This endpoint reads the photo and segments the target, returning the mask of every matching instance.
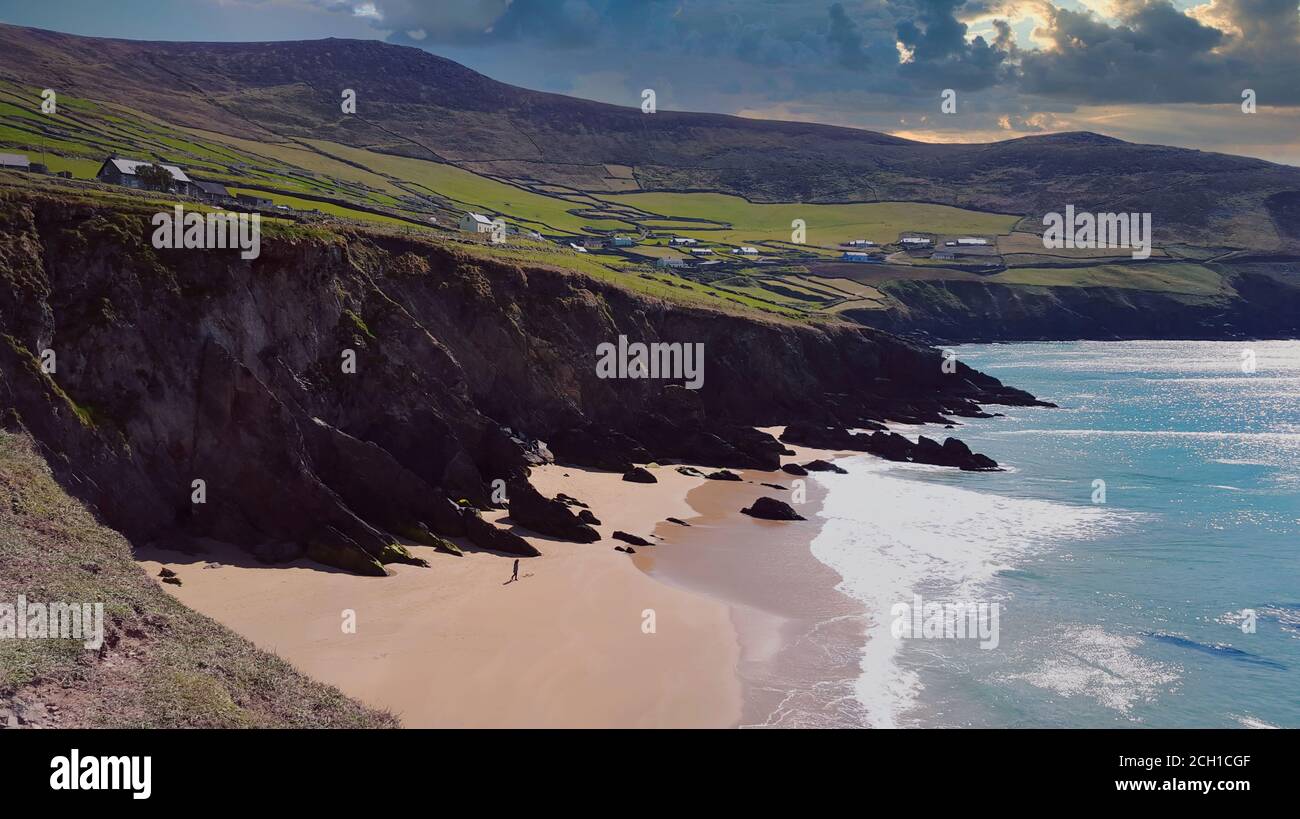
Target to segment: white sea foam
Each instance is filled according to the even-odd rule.
[[[1085,429],[1024,429],[991,431],[987,434],[1012,436],[1021,435],[1033,435],[1042,436],[1049,435],[1083,437],[1110,437],[1115,436],[1126,437],[1183,438],[1222,440],[1270,441],[1292,443],[1300,443],[1300,432],[1249,432],[1227,431],[1161,430],[1107,430]]]
[[[1136,703],[1152,701],[1158,693],[1180,680],[1180,669],[1174,665],[1144,658],[1134,651],[1143,643],[1138,637],[1109,633],[1099,626],[1068,624],[1052,635],[1044,657],[1034,669],[1024,673],[1008,675],[1007,679],[1022,681],[1065,697],[1089,697],[1104,706],[1126,715]]]
[[[1277,729],[1277,726],[1247,715],[1234,715],[1240,724],[1247,728],[1256,729]]]
[[[862,456],[841,462],[850,470],[848,475],[817,475],[817,480],[829,489],[821,514],[826,523],[811,546],[814,555],[841,575],[840,589],[865,604],[870,624],[856,692],[871,726],[892,727],[915,702],[921,684],[915,673],[900,665],[898,653],[902,643],[890,635],[889,609],[895,602],[908,602],[915,592],[932,599],[965,600],[988,597],[987,581],[1028,553],[1065,541],[1087,539],[1133,519],[1132,515],[1109,507],[1077,506],[1041,500],[1009,497],[906,478],[913,467]]]

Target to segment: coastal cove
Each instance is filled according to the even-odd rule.
[[[797,446],[788,463],[825,457],[848,471],[808,475],[801,522],[760,521],[737,512],[763,494],[787,499],[795,478],[782,472],[736,470],[741,481],[707,481],[666,466],[651,467],[658,484],[633,484],[614,473],[552,465],[534,469],[533,482],[545,496],[563,492],[587,503],[601,520],[601,542],[579,545],[523,534],[545,554],[522,562],[520,582],[507,585],[511,558],[478,551],[459,559],[411,544],[431,568],[396,566],[393,578],[361,578],[311,565],[203,567],[212,555],[178,562],[175,552],[154,551],[144,563],[152,575],[165,565],[185,576],[177,598],[368,704],[393,709],[408,726],[546,725],[727,727],[1118,726],[1296,726],[1300,718],[1288,696],[1300,663],[1300,609],[1294,600],[1300,451],[1300,344],[1255,341],[1259,372],[1235,371],[1240,344],[1200,342],[1081,343],[959,346],[961,358],[1060,403],[1061,407],[996,407],[1003,415],[962,421],[961,439],[997,458],[1006,471],[979,473]],[[890,632],[890,607],[915,595],[936,601],[979,600],[1001,606],[1000,642],[988,652],[969,640],[897,640]],[[615,528],[650,540],[630,557],[613,550]],[[938,425],[893,425],[911,439],[948,433]],[[339,635],[339,609],[357,609],[358,634]],[[1248,635],[1239,628],[1241,610],[1255,611],[1259,628]],[[640,630],[647,609],[655,609],[655,634]],[[1095,503],[1096,479],[1106,482],[1105,503]],[[1263,581],[1250,568],[1271,566]]]
[[[701,570],[701,583],[661,582],[656,565],[662,549],[696,547],[696,528],[740,547],[754,546],[754,532],[767,552],[780,548],[809,573],[809,589],[833,595],[834,577],[807,552],[817,524],[764,522],[738,513],[758,496],[788,494],[759,485],[758,480],[790,484],[786,473],[744,472],[742,481],[709,481],[662,466],[654,469],[658,484],[628,483],[617,473],[550,465],[534,469],[532,481],[543,494],[565,493],[586,502],[601,520],[602,542],[572,544],[517,529],[544,554],[520,561],[520,580],[509,584],[513,557],[474,549],[466,540],[463,558],[407,543],[430,567],[395,565],[387,578],[360,577],[302,560],[275,566],[260,565],[239,550],[217,547],[193,556],[155,547],[140,551],[142,567],[153,577],[165,569],[178,573],[183,584],[162,586],[186,605],[213,618],[304,671],[373,706],[392,710],[406,727],[732,727],[754,714],[737,669],[764,664],[763,644],[771,653],[784,638],[779,617],[704,592],[709,571]],[[631,557],[614,550],[616,529],[651,539]],[[834,457],[835,453],[799,447],[793,460]],[[766,594],[763,578],[748,577],[739,585]],[[355,614],[356,633],[345,633],[341,626],[346,611]],[[642,630],[648,610],[654,613],[654,634]],[[807,506],[812,509],[821,493],[813,484]],[[502,511],[489,516],[508,525]],[[691,526],[667,522],[673,516]]]

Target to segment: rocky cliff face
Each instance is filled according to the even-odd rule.
[[[410,559],[393,535],[421,540],[463,533],[464,519],[453,500],[486,507],[491,480],[516,480],[551,450],[562,461],[617,469],[636,461],[684,458],[720,466],[777,468],[782,445],[752,427],[798,421],[840,426],[978,413],[977,402],[1028,403],[1034,398],[963,366],[945,374],[939,354],[872,329],[846,326],[814,327],[775,323],[648,299],[575,273],[486,262],[447,247],[390,237],[266,227],[259,259],[241,260],[237,251],[153,250],[145,213],[125,213],[39,196],[0,200],[0,410],[8,427],[24,426],[38,440],[61,482],[134,541],[180,544],[202,536],[240,544],[268,562],[306,555],[350,570],[381,573],[384,562]],[[703,343],[704,387],[694,391],[664,380],[598,378],[596,347],[623,334],[633,341]]]
[[[1227,271],[1225,292],[1209,295],[1148,291],[1111,287],[1053,287],[1014,285],[974,281],[893,281],[881,287],[900,305],[897,309],[846,311],[846,317],[886,331],[943,342],[1031,341],[1036,340],[1191,339],[1222,340],[1250,338],[1293,338],[1300,334],[1300,264],[1293,260],[1241,265]]]

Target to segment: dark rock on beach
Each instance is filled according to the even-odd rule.
[[[579,512],[577,516],[579,520],[586,524],[594,526],[601,525],[601,521],[588,509],[584,508]]]
[[[667,517],[666,521],[674,524],[682,526],[688,527],[692,525],[675,517]]]
[[[760,484],[765,487],[774,489],[782,491],[789,491],[789,488],[778,484],[772,483],[765,483]]]
[[[803,467],[794,463],[789,463],[782,465],[781,470],[791,475],[798,476],[804,476],[808,475],[808,471]]]
[[[636,546],[648,546],[652,545],[647,539],[621,531],[614,531],[611,536],[614,538]]]
[[[678,466],[676,471],[684,475],[695,477],[706,477],[705,473],[694,467],[686,466]]]
[[[707,474],[705,477],[710,480],[737,481],[741,481],[743,478],[728,470],[724,469]]]
[[[509,516],[513,521],[533,531],[565,540],[583,543],[597,542],[600,538],[599,533],[572,511],[570,507],[558,499],[546,499],[527,480],[519,479],[508,483]]]
[[[509,531],[502,529],[483,519],[477,509],[466,509],[465,520],[467,534],[471,542],[483,549],[528,557],[540,556],[540,552],[523,538]]]
[[[847,470],[823,459],[817,459],[803,464],[803,468],[810,472],[832,472],[840,474],[847,474]]]
[[[658,482],[656,477],[646,468],[637,466],[625,472],[622,477],[623,481],[649,484]]]
[[[757,499],[751,507],[742,508],[741,512],[752,517],[770,520],[798,521],[807,520],[802,516],[797,514],[789,504],[776,499],[764,496]]]

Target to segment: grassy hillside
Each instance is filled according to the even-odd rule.
[[[0,43],[15,46],[0,62],[0,146],[89,181],[107,154],[179,164],[196,179],[218,181],[290,209],[268,209],[267,217],[328,226],[353,224],[440,236],[487,257],[573,269],[671,300],[811,321],[836,320],[865,309],[919,315],[886,285],[917,280],[961,283],[978,276],[1005,287],[1093,288],[1207,295],[1232,291],[1222,267],[1201,265],[1237,251],[1260,256],[1287,250],[1283,237],[1300,233],[1291,185],[1300,191],[1300,172],[1265,162],[1129,144],[1095,135],[1058,135],[983,146],[926,145],[849,129],[662,112],[648,119],[638,111],[510,88],[423,52],[372,43],[168,44],[94,40],[0,26]],[[1157,239],[1150,264],[1140,264],[1116,250],[1045,250],[1036,232],[1042,207],[1059,209],[1063,203],[1117,210],[1152,210]],[[503,219],[512,230],[503,246],[455,231],[456,221],[468,210]],[[57,114],[39,113],[40,85],[22,80],[36,63],[63,69]],[[344,116],[322,90],[347,70],[363,104],[356,117]],[[75,193],[125,203],[166,201],[167,197],[82,185]],[[885,264],[845,263],[842,242],[872,240]],[[986,255],[952,254],[945,243],[966,235],[984,236],[992,242]],[[139,78],[102,83],[102,63],[110,57],[139,70]],[[930,235],[936,244],[925,251],[906,251],[896,242],[904,231]],[[633,238],[635,246],[573,249],[571,244],[616,235]],[[712,253],[694,256],[669,241],[687,236]],[[157,72],[157,55],[175,56],[178,75]],[[806,244],[791,243],[792,221],[806,223]],[[759,258],[737,256],[730,251],[742,245],[759,247]],[[15,184],[58,184],[6,173]],[[392,85],[412,91],[400,107]],[[1274,265],[1282,275],[1288,263],[1284,254]]]
[[[129,542],[101,524],[58,485],[29,437],[22,433],[0,432],[0,590],[6,603],[13,604],[20,593],[30,601],[104,603],[106,642],[100,651],[86,650],[79,641],[63,639],[0,639],[0,709],[24,724],[52,727],[396,727],[396,718],[364,707],[332,688],[312,681],[275,656],[262,651],[214,621],[185,608],[142,571],[132,558]]]
[[[543,185],[582,192],[677,191],[729,193],[757,202],[931,202],[982,211],[1034,217],[1072,204],[1081,210],[1150,212],[1160,241],[1262,250],[1293,248],[1300,233],[1300,169],[1256,160],[1159,146],[1139,145],[1089,133],[1053,134],[986,144],[926,144],[858,129],[666,111],[643,115],[633,99],[624,107],[514,88],[424,51],[372,41],[331,40],[259,43],[164,43],[89,38],[0,25],[0,75],[39,90],[57,76],[60,94],[138,110],[174,124],[260,142],[311,139],[448,164],[520,187]],[[340,90],[354,88],[359,103],[355,116],[340,113]]]
[[[635,207],[647,213],[725,224],[723,230],[692,230],[688,224],[677,220],[674,233],[733,245],[767,241],[790,242],[792,220],[801,219],[806,223],[807,244],[832,248],[853,239],[866,239],[882,244],[896,242],[901,232],[918,230],[946,234],[1009,234],[1019,217],[964,210],[946,206],[903,202],[833,204],[793,203],[753,203],[740,197],[713,193],[637,193],[602,196],[605,200]]]

